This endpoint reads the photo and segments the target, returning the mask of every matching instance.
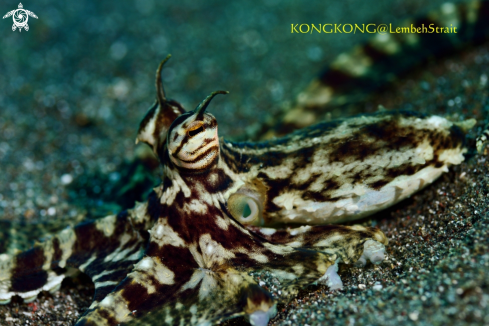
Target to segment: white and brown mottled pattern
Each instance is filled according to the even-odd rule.
[[[258,183],[264,186],[255,192],[265,197],[263,217],[251,225],[266,226],[288,223],[307,224],[337,223],[357,219],[374,213],[398,202],[434,181],[453,164],[458,164],[463,161],[464,145],[464,129],[439,116],[425,116],[411,111],[383,111],[375,114],[365,115],[315,125],[279,139],[260,143],[238,143],[224,142],[221,146],[223,161],[235,174],[234,180],[246,184]],[[463,128],[473,127],[475,120],[464,122]]]

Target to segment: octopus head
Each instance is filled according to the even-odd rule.
[[[218,126],[215,117],[205,111],[211,100],[216,94],[226,94],[229,92],[223,91],[216,91],[209,95],[194,111],[185,113],[174,120],[168,131],[167,144],[168,153],[171,161],[178,167],[189,170],[202,170],[207,168],[217,161],[219,154]]]
[[[217,134],[217,121],[213,116],[205,111],[211,100],[216,94],[224,94],[228,92],[220,91],[214,92],[205,99],[194,111],[186,112],[180,103],[167,98],[163,88],[161,77],[162,68],[171,56],[169,54],[160,64],[156,73],[156,81],[157,99],[146,115],[139,127],[136,143],[140,141],[149,145],[162,162],[166,162],[168,156],[173,164],[180,168],[191,170],[202,170],[213,164],[219,156],[219,142]]]

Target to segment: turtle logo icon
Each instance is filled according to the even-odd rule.
[[[37,19],[38,18],[33,12],[23,9],[23,7],[22,3],[19,3],[18,8],[19,9],[13,10],[4,15],[3,18],[4,19],[8,17],[13,16],[13,20],[12,31],[16,31],[17,27],[20,33],[23,27],[27,32],[29,29],[29,27],[27,23],[28,21],[28,16],[30,16]]]

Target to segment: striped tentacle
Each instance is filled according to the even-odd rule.
[[[385,235],[379,229],[361,226],[357,225],[353,226],[327,225],[323,226],[303,226],[295,228],[280,229],[264,228],[253,226],[246,227],[272,243],[282,244],[296,248],[304,248],[321,251],[332,255],[336,255],[344,263],[356,262],[362,255],[366,241],[375,241],[383,245],[387,245],[388,241]]]
[[[60,286],[67,268],[76,268],[90,276],[95,284],[96,291],[95,300],[100,300],[122,280],[134,262],[138,261],[142,256],[147,237],[142,231],[147,223],[146,204],[138,204],[135,209],[95,220],[82,223],[73,228],[67,228],[44,242],[38,243],[31,249],[15,255],[5,254],[0,255],[0,303],[4,304],[10,302],[12,296],[17,295],[23,298],[25,302],[33,301],[41,291],[56,291]]]
[[[190,270],[191,274],[177,275],[158,259],[146,257],[134,269],[115,291],[111,293],[97,305],[91,307],[86,315],[79,320],[76,326],[113,326],[121,324],[140,325],[205,325],[234,317],[251,315],[256,311],[270,311],[272,317],[275,313],[275,303],[269,294],[255,283],[248,275],[233,268],[223,268],[217,271],[195,268]],[[185,263],[183,259],[179,262]]]
[[[74,225],[84,219],[84,216],[81,214],[75,217],[67,219],[63,219],[64,224],[62,224],[57,220],[37,221],[33,223],[29,219],[22,216],[12,220],[0,220],[0,253],[3,253],[13,255],[22,251],[28,250],[34,243],[35,239],[47,239],[51,237],[62,230],[66,225],[70,224]]]
[[[267,312],[256,308],[262,308],[266,310],[271,310],[269,316],[265,316],[266,320],[276,314],[275,305],[270,294],[252,281],[250,277],[242,273],[230,272],[228,275],[228,281],[219,282],[214,290],[205,299],[201,299],[199,295],[189,296],[175,303],[150,312],[140,318],[136,319],[130,323],[133,326],[145,326],[158,324],[159,326],[164,320],[166,325],[173,325],[177,323],[181,325],[210,325],[210,323],[216,322],[240,316],[247,316],[246,310],[255,309],[252,311],[259,311],[258,316],[263,311],[263,315]],[[252,316],[247,318],[254,325],[265,325],[256,322]],[[235,286],[239,284],[239,288]]]
[[[183,324],[194,325],[209,321],[214,321],[242,314],[250,304],[243,296],[249,295],[258,306],[273,304],[269,296],[258,288],[247,274],[234,268],[226,258],[234,255],[204,234],[198,243],[189,243],[175,231],[176,227],[167,221],[163,216],[150,231],[151,239],[144,258],[139,261],[119,286],[102,301],[92,306],[84,317],[78,322],[76,326],[105,326],[131,322],[136,317],[143,317],[135,324],[142,325],[156,318],[161,325]],[[191,228],[195,234],[201,232],[200,228]]]
[[[254,129],[256,133],[247,137],[253,138],[268,139],[281,136],[320,121],[335,108],[365,100],[368,94],[393,81],[399,76],[432,57],[439,57],[458,49],[462,49],[468,45],[481,43],[489,37],[489,1],[478,0],[458,4],[446,3],[436,10],[423,17],[412,20],[407,20],[396,26],[401,27],[429,27],[430,23],[435,27],[457,27],[457,33],[419,33],[378,34],[365,44],[354,49],[350,52],[339,55],[336,60],[315,79],[309,85],[305,90],[298,95],[293,106],[286,111],[280,113],[261,128]]]
[[[338,263],[354,263],[360,266],[364,266],[368,260],[375,264],[380,264],[385,258],[385,246],[388,242],[387,238],[380,230],[373,228],[368,228],[357,225],[349,227],[347,226],[336,226],[329,225],[325,226],[304,226],[296,228],[291,228],[279,230],[268,228],[263,228],[252,226],[247,227],[267,240],[274,243],[278,243],[296,248],[307,249],[321,252],[328,255],[333,264],[330,264],[327,269],[321,277],[315,281],[326,285],[332,290],[341,289],[343,284],[338,273]]]

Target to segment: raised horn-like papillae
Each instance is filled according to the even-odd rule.
[[[155,79],[155,83],[157,94],[157,100],[160,105],[163,105],[166,100],[166,96],[164,90],[164,88],[162,82],[162,77],[161,75],[164,64],[171,58],[171,54],[169,54],[159,65],[157,69]]]
[[[156,74],[156,82],[155,82],[157,97],[155,102],[141,122],[139,128],[136,140],[136,145],[139,141],[147,143],[147,144],[152,147],[154,153],[157,154],[159,149],[165,144],[168,131],[173,121],[185,111],[181,104],[173,100],[167,98],[163,87],[161,75],[164,64],[170,59],[171,55],[168,55],[159,65]]]
[[[219,94],[223,94],[224,95],[230,93],[227,91],[213,91],[209,96],[204,99],[194,111],[196,115],[196,120],[200,120],[202,119],[205,112],[212,99],[217,95]]]

